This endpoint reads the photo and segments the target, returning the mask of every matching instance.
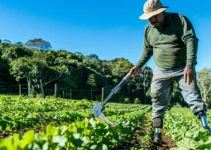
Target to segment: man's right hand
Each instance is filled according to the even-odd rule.
[[[127,79],[131,77],[135,77],[138,73],[139,72],[139,68],[136,66],[135,66],[131,68],[129,72],[125,77]]]

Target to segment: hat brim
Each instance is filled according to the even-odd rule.
[[[140,16],[139,19],[144,20],[146,20],[150,18],[155,15],[159,14],[167,9],[169,7],[164,7],[160,8],[154,11],[149,13],[145,13]]]

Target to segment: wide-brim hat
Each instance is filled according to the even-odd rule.
[[[145,2],[143,9],[144,12],[139,18],[143,20],[146,20],[150,18],[155,15],[160,14],[162,12],[163,12],[168,8],[170,7],[166,6],[163,6],[161,2],[159,1],[161,0],[147,0],[147,2]]]

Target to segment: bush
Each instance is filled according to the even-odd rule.
[[[134,104],[140,104],[141,102],[139,98],[135,98],[134,100]]]
[[[43,94],[36,94],[35,98],[43,98],[42,95]]]
[[[124,98],[124,103],[130,103],[130,99],[128,98]]]
[[[101,95],[97,95],[96,97],[95,95],[95,100],[99,101],[100,103],[101,99]]]

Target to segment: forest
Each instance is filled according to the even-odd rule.
[[[53,50],[50,43],[40,38],[29,40],[25,43],[20,42],[12,43],[8,40],[0,40],[0,87],[1,85],[0,93],[2,94],[19,95],[17,94],[28,95],[32,97],[57,97],[74,99],[101,100],[109,94],[114,86],[116,86],[129,71],[132,66],[134,65],[125,58],[116,58],[112,60],[102,60],[95,54],[90,54],[85,56],[80,52],[71,52],[67,50]],[[114,102],[133,103],[151,104],[150,95],[150,85],[152,77],[152,68],[145,66],[140,69],[139,74],[135,77],[130,79],[117,95],[110,100]],[[211,68],[204,68],[197,72],[197,79],[199,88],[200,88],[203,99],[210,108],[211,104]],[[172,103],[179,103],[183,106],[187,105],[182,99],[178,85],[174,82],[173,86]]]

